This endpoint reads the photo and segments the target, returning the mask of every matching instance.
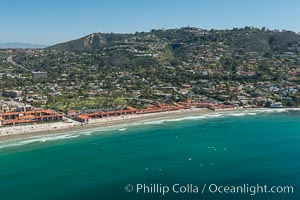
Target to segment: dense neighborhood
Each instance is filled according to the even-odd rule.
[[[39,109],[51,109],[65,115],[93,113],[95,111],[113,111],[125,109],[130,106],[139,110],[164,105],[173,106],[183,102],[198,105],[224,105],[238,107],[298,107],[300,102],[300,35],[290,31],[261,29],[246,27],[242,29],[224,30],[205,30],[197,28],[186,27],[181,29],[159,30],[130,34],[107,34],[95,33],[80,39],[43,49],[0,49],[0,113],[23,112]]]

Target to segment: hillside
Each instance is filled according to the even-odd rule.
[[[222,102],[257,107],[271,106],[271,102],[280,102],[287,106],[300,106],[300,35],[290,31],[279,31],[246,27],[242,29],[222,30],[206,30],[191,27],[186,28],[163,30],[153,30],[149,32],[138,32],[134,34],[115,34],[95,33],[73,41],[57,45],[41,50],[19,50],[14,52],[13,60],[31,70],[47,72],[47,78],[37,80],[21,68],[16,68],[5,62],[2,74],[6,74],[0,82],[0,88],[7,88],[11,90],[18,88],[25,91],[31,91],[30,96],[36,96],[37,105],[65,109],[92,109],[106,107],[125,107],[129,105],[140,107],[149,103],[147,100],[163,103],[181,102],[191,98],[195,101],[208,102]],[[7,59],[7,52],[3,51],[3,60]],[[45,93],[48,97],[45,101],[44,97]]]
[[[164,47],[171,50],[173,54],[185,54],[186,52],[193,51],[199,45],[208,44],[223,43],[228,46],[231,50],[239,50],[247,52],[271,52],[283,50],[284,51],[289,47],[300,42],[300,35],[290,31],[274,31],[266,30],[265,28],[261,29],[246,27],[241,29],[223,30],[206,30],[187,27],[188,28],[161,30],[152,30],[149,32],[143,32],[132,34],[94,33],[78,39],[48,47],[47,50],[74,51],[101,51],[107,48],[117,48],[121,46],[129,48],[139,46],[142,50],[150,46],[160,46],[160,44],[165,44]]]
[[[109,45],[113,44],[115,42],[124,40],[130,35],[124,34],[108,34],[98,33],[94,33],[84,37],[67,42],[55,45],[47,48],[48,49],[54,50],[69,51],[80,51],[93,50],[97,50],[106,47]]]

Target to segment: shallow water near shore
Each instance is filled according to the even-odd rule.
[[[21,140],[5,141],[0,141],[0,199],[249,199],[300,199],[300,179],[300,113],[280,110],[276,112],[263,111],[258,112],[209,113],[204,116],[191,116],[183,118],[167,119],[161,119],[111,127],[67,133],[58,135],[36,137]],[[252,185],[285,186],[294,186],[294,194],[258,194],[254,195],[246,194],[212,194],[207,191],[202,194],[201,189],[204,184],[229,185],[238,185],[247,184]],[[192,184],[199,187],[199,193],[187,193],[178,194],[170,192],[165,195],[159,194],[147,194],[125,191],[125,186],[131,183],[134,187],[138,184],[159,184],[171,187],[176,183],[183,185]]]

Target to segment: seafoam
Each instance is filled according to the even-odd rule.
[[[82,136],[89,136],[95,134],[99,134],[99,132],[119,131],[126,132],[130,126],[149,125],[156,125],[163,124],[167,122],[177,122],[187,120],[200,120],[217,118],[226,117],[232,117],[253,116],[258,114],[279,113],[283,112],[287,112],[290,110],[285,108],[281,108],[279,109],[254,109],[242,111],[232,111],[209,113],[203,114],[196,116],[190,116],[174,118],[168,118],[147,120],[143,121],[120,125],[103,127],[95,128],[89,130],[81,131],[83,130],[78,130],[58,135],[56,134],[39,136],[35,136],[24,139],[19,139],[4,141],[0,141],[0,149],[30,144],[35,143],[43,143],[52,141],[69,139],[76,138]],[[293,111],[300,111],[300,109],[293,109]]]

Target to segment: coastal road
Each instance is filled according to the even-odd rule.
[[[7,59],[7,63],[8,62],[15,66],[16,67],[20,68],[28,72],[31,72],[31,70],[17,63],[13,60],[13,56],[9,56]]]

